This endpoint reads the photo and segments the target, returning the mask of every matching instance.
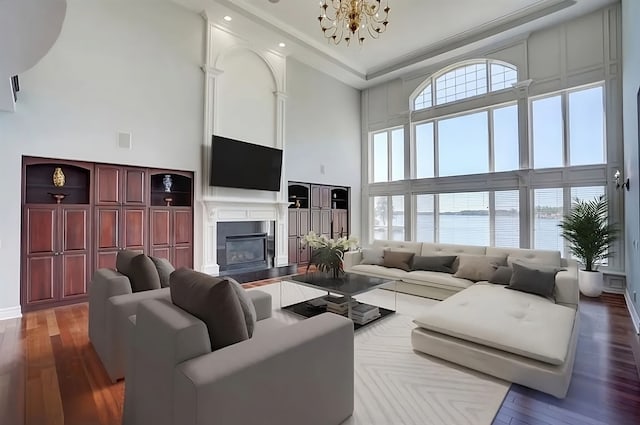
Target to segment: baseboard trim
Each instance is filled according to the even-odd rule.
[[[634,304],[627,288],[624,294],[625,299],[627,307],[633,323],[636,334],[640,335],[640,318]]]
[[[13,306],[15,307],[4,308],[0,309],[0,320],[5,320],[9,319],[20,318],[22,315],[20,306]]]

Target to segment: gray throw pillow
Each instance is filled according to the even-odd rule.
[[[496,268],[493,274],[488,281],[491,283],[503,285],[509,285],[513,270],[510,266],[495,266]]]
[[[247,294],[245,289],[235,280],[229,277],[225,279],[231,283],[240,303],[242,309],[246,324],[248,335],[250,339],[253,334],[255,328],[255,324],[257,320],[257,314],[253,303]]]
[[[160,279],[156,267],[149,257],[144,254],[139,254],[132,258],[129,267],[129,278],[133,292],[139,292],[149,290],[157,289],[161,288]]]
[[[501,257],[497,257],[480,255],[461,255],[457,257],[459,263],[456,271],[454,277],[465,279],[476,282],[479,281],[488,281],[492,276],[496,265],[500,265],[504,264],[505,258]]]
[[[563,269],[554,267],[536,266],[526,266],[518,262],[512,262],[513,271],[509,285],[505,288],[538,295],[554,301],[555,279],[556,274]]]
[[[170,279],[170,287],[171,299],[174,304],[201,320],[207,325],[212,350],[216,350],[235,343],[243,341],[249,338],[243,312],[232,283],[225,279],[219,279],[209,275],[184,268],[172,272]]]
[[[389,251],[385,251],[383,259],[383,266],[390,268],[395,268],[407,271],[411,271],[411,263],[415,254],[411,252]]]
[[[453,269],[452,266],[457,257],[455,256],[414,256],[412,266],[412,270],[434,271],[435,272],[453,273]]]
[[[156,257],[150,256],[149,258],[151,259],[155,266],[159,276],[161,287],[169,287],[170,281],[170,275],[175,269],[171,263],[167,259],[163,258]]]
[[[362,259],[360,264],[367,265],[382,265],[383,263],[384,249],[368,248],[364,248],[366,249],[362,249]]]
[[[116,259],[116,270],[125,276],[129,277],[131,267],[130,264],[132,259],[140,254],[140,252],[133,251],[129,250],[122,250],[117,252]]]

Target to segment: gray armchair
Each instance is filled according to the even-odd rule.
[[[135,314],[139,303],[145,300],[154,299],[162,299],[170,302],[170,288],[163,288],[133,293],[128,277],[112,269],[99,269],[94,272],[89,290],[89,339],[93,346],[110,378],[114,382],[124,377],[127,345],[127,329],[129,325],[128,317]],[[271,296],[261,291],[247,291],[257,312],[257,320],[265,319],[271,316]]]
[[[327,313],[288,326],[272,318],[258,321],[252,338],[212,352],[206,324],[169,301],[160,299],[144,301],[139,304],[136,317],[130,319],[130,360],[127,366],[123,425],[254,425],[290,425],[303,423],[309,425],[338,425],[352,414],[354,403],[354,360],[353,323],[344,317]]]

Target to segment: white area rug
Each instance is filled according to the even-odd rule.
[[[397,313],[357,331],[355,337],[355,404],[354,415],[343,424],[351,425],[490,425],[509,388],[509,383],[413,351],[410,340],[410,333],[415,326],[412,322],[413,317],[438,302],[437,301],[401,294],[383,290],[376,290],[357,297],[359,300],[393,308],[397,300]],[[285,305],[325,294],[322,292],[285,282],[281,286],[277,283],[258,288],[273,295],[274,317],[286,322],[292,323],[302,319],[287,311],[280,311],[280,293]]]

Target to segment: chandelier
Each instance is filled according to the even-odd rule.
[[[333,41],[336,45],[343,39],[348,45],[353,38],[357,38],[360,44],[362,44],[367,34],[372,38],[376,39],[386,30],[388,23],[388,13],[390,9],[388,6],[388,0],[321,0],[320,5],[321,13],[318,18],[323,34],[329,41]]]

